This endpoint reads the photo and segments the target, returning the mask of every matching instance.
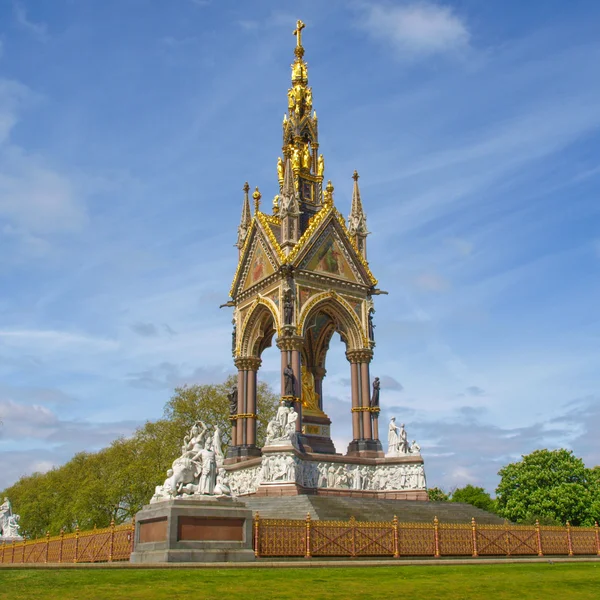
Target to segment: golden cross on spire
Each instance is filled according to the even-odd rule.
[[[293,31],[293,35],[297,36],[297,47],[301,47],[302,45],[301,34],[302,36],[302,30],[306,27],[305,23],[300,20],[298,20],[296,25],[296,29]]]

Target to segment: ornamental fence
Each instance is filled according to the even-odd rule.
[[[600,555],[600,531],[597,523],[592,527],[553,526],[504,524],[500,525],[479,525],[473,518],[470,524],[456,524],[440,523],[436,517],[432,523],[401,523],[395,518],[390,522],[361,522],[352,518],[348,521],[314,521],[309,516],[304,520],[261,519],[258,514],[254,517],[253,544],[256,557],[297,557],[301,558],[322,557],[418,557],[549,556]],[[15,542],[4,542],[0,547],[0,564],[49,563],[84,563],[126,561],[133,550],[135,523],[115,526],[113,522],[109,528],[65,534],[53,537]]]
[[[48,533],[45,538],[2,543],[0,547],[0,564],[47,563],[83,563],[108,562],[129,560],[133,547],[135,523],[129,523],[116,526],[113,521],[110,527],[81,532],[77,527],[74,533],[62,533],[58,536],[51,537]]]
[[[400,523],[396,517],[390,522],[360,522],[352,518],[348,521],[312,521],[309,515],[305,520],[262,519],[257,515],[254,521],[254,548],[256,557],[391,557],[395,558],[406,557],[495,556],[600,555],[600,538],[598,524],[593,527],[542,526],[537,523],[533,526],[509,524],[497,525],[479,525],[473,518],[470,524],[452,524],[440,523],[436,517],[432,523]]]

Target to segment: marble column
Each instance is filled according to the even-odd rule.
[[[261,359],[253,357],[247,361],[249,368],[247,372],[247,401],[246,414],[251,415],[246,418],[246,440],[245,444],[248,446],[256,446],[256,432],[257,420],[256,416],[257,410],[257,372],[261,363]]]
[[[294,407],[299,416],[296,422],[296,431],[300,434],[302,426],[302,411],[301,392],[302,388],[301,375],[301,353],[299,349],[293,349],[291,353],[291,363],[295,379],[295,390],[296,396],[299,400],[294,403]]]
[[[360,363],[361,383],[362,392],[361,396],[363,431],[363,438],[367,440],[372,439],[371,414],[369,410],[370,377],[369,370],[369,362],[365,361]]]
[[[234,361],[238,369],[238,400],[237,413],[235,422],[236,424],[235,428],[236,438],[231,437],[234,442],[235,446],[242,446],[244,442],[243,441],[244,419],[239,416],[245,414],[246,396],[246,372],[244,369],[244,362],[242,358],[238,358]]]
[[[358,363],[352,360],[350,364],[351,370],[351,392],[352,410],[353,439],[357,440],[362,438],[362,421],[360,417],[360,413],[356,410],[360,405],[359,371]]]
[[[372,436],[374,440],[379,440],[378,421],[378,417],[379,417],[378,413],[373,413],[372,420]]]
[[[315,390],[319,397],[319,407],[323,412],[323,379],[326,374],[326,368],[317,366],[312,369],[314,376],[315,386]]]

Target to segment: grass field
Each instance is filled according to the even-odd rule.
[[[248,599],[276,599],[291,600],[407,598],[411,600],[473,600],[551,599],[561,600],[600,599],[600,563],[541,564],[527,564],[440,566],[431,565],[413,566],[330,568],[194,569],[79,569],[75,570],[55,569],[0,570],[0,598],[15,600],[66,600],[75,599],[92,600],[117,599],[172,600],[186,598],[197,600]]]

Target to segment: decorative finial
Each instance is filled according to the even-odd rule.
[[[358,174],[357,170],[354,170],[352,177],[353,178],[355,182],[357,182],[359,178],[359,174]]]
[[[330,180],[329,180],[325,189],[324,198],[324,204],[328,206],[332,204],[333,204],[333,195],[334,187],[331,182]]]
[[[273,199],[272,205],[273,211],[274,214],[278,214],[279,210],[279,195],[275,195]]]
[[[254,200],[255,204],[255,213],[259,211],[260,201],[260,200],[262,196],[259,190],[258,186],[257,186],[252,196]]]
[[[248,194],[250,187],[247,181],[246,181],[244,185],[243,190],[246,194]]]
[[[302,40],[301,38],[302,34],[302,30],[307,26],[301,20],[297,20],[296,29],[292,32],[297,38],[297,44],[295,50],[295,55],[300,58],[304,55],[304,49],[302,46]]]

